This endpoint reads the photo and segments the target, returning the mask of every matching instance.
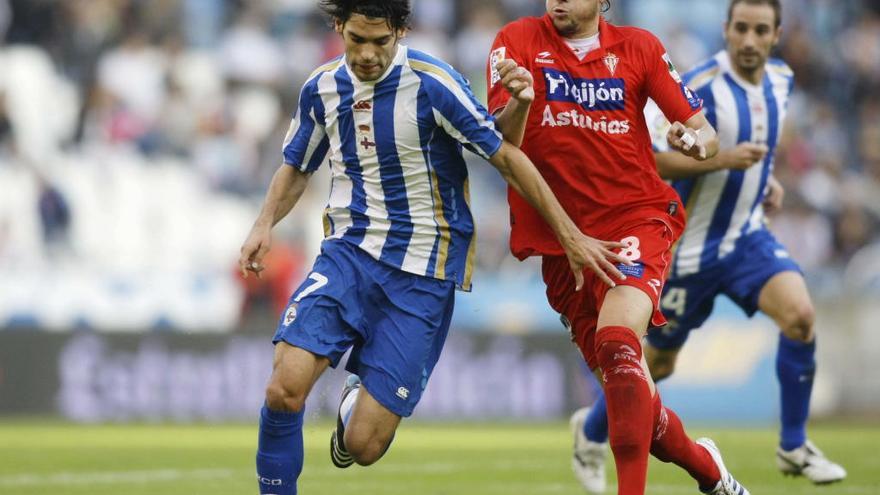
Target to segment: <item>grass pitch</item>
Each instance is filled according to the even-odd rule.
[[[256,437],[256,425],[192,426],[150,425],[123,425],[81,426],[54,423],[0,422],[0,495],[34,494],[57,495],[232,495],[256,493],[253,462]],[[338,470],[329,461],[328,448],[331,423],[307,423],[305,437],[307,457],[299,489],[300,494],[417,495],[502,495],[583,494],[570,471],[570,437],[565,424],[475,424],[459,425],[404,422],[388,455],[373,467]],[[777,434],[769,429],[690,430],[694,436],[708,435],[718,442],[728,466],[754,495],[810,494],[833,495],[851,494],[880,495],[880,457],[876,446],[880,443],[880,428],[824,426],[811,428],[811,437],[829,456],[845,465],[850,475],[844,483],[816,488],[803,479],[784,478],[776,471],[773,456]],[[678,468],[651,461],[648,494],[698,494],[693,482]],[[610,480],[613,492],[613,469],[609,470]]]

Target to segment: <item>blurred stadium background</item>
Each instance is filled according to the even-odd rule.
[[[326,168],[315,175],[303,203],[279,227],[266,279],[242,281],[236,272],[237,251],[257,212],[265,188],[280,159],[280,146],[302,83],[313,68],[342,49],[313,0],[0,0],[0,418],[45,417],[75,422],[255,422],[270,367],[272,335],[279,312],[316,255],[321,235],[320,216],[327,194]],[[813,404],[814,417],[880,425],[880,137],[880,2],[869,0],[784,0],[784,35],[780,54],[796,71],[796,91],[776,173],[787,189],[786,206],[771,225],[804,269],[817,304],[820,362]],[[536,262],[519,263],[508,254],[505,185],[492,168],[471,155],[471,188],[479,235],[478,266],[473,293],[460,295],[451,337],[416,418],[436,420],[558,420],[592,399],[595,390],[556,316],[547,308]],[[720,301],[717,313],[684,351],[677,376],[663,385],[665,400],[689,420],[711,425],[773,427],[777,412],[774,366],[776,331],[767,319],[747,320],[730,302]],[[479,98],[485,99],[485,59],[497,29],[513,17],[542,13],[541,0],[414,0],[414,26],[405,43],[445,58],[469,78]],[[661,37],[679,68],[686,69],[721,48],[727,0],[613,0],[612,20],[648,28]],[[330,373],[321,381],[307,406],[314,416],[333,412],[343,373]]]

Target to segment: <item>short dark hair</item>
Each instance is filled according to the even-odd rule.
[[[372,18],[379,18],[386,19],[391,27],[396,30],[408,28],[411,15],[410,0],[320,0],[320,7],[325,13],[344,24],[355,14],[360,14]]]
[[[782,8],[780,0],[731,0],[728,11],[728,18],[727,16],[728,24],[732,19],[733,10],[735,6],[742,3],[753,5],[767,5],[773,8],[775,15],[775,27],[779,28],[782,22]]]

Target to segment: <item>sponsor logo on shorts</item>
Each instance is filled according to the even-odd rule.
[[[633,277],[641,279],[643,277],[645,269],[645,265],[640,262],[635,262],[634,265],[630,266],[622,264],[617,265],[618,270],[625,275],[629,277]]]
[[[396,395],[400,398],[404,400],[408,399],[409,393],[410,393],[408,389],[404,387],[399,387],[397,390]]]

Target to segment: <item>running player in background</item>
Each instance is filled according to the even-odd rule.
[[[661,331],[649,332],[645,354],[655,381],[672,375],[677,357],[691,330],[699,328],[710,315],[716,295],[726,294],[750,316],[760,310],[774,320],[781,330],[776,362],[781,394],[781,437],[776,456],[778,467],[785,474],[801,475],[818,484],[840,481],[847,475],[843,468],[827,459],[819,449],[807,439],[806,430],[815,366],[814,308],[799,268],[765,226],[764,210],[780,208],[783,191],[772,176],[774,157],[794,80],[792,70],[782,61],[769,57],[781,34],[781,8],[779,0],[732,0],[724,33],[728,48],[685,75],[685,82],[699,94],[710,122],[717,129],[723,150],[713,159],[698,163],[671,151],[656,154],[660,175],[670,180],[687,207],[689,223],[677,247],[661,305],[669,324]],[[603,397],[589,410],[578,410],[571,420],[578,435],[574,456],[586,461],[576,474],[588,492],[601,493],[604,489],[604,461],[608,429]],[[658,134],[653,140],[660,151],[665,151],[665,144]]]
[[[644,495],[649,452],[664,462],[673,462],[687,470],[706,494],[744,495],[748,493],[725,469],[718,450],[710,439],[690,440],[677,416],[662,405],[642,354],[641,340],[650,325],[664,324],[658,304],[673,246],[685,226],[684,211],[674,190],[659,178],[643,113],[647,98],[653,98],[674,124],[668,135],[671,147],[701,161],[717,154],[718,142],[714,130],[701,111],[701,103],[682,82],[660,42],[652,34],[637,28],[612,26],[601,17],[599,0],[547,0],[547,14],[541,18],[525,18],[505,26],[495,40],[488,67],[489,106],[505,139],[521,145],[580,228],[591,236],[619,240],[627,245],[619,253],[633,262],[633,266],[618,265],[627,278],[612,288],[589,274],[583,291],[572,291],[573,279],[561,250],[548,226],[515,190],[509,193],[512,225],[511,248],[516,257],[541,256],[549,303],[561,315],[590,368],[597,371],[608,398],[610,441],[618,472],[618,494]]]
[[[465,80],[447,64],[400,44],[410,16],[409,0],[324,0],[321,5],[333,18],[346,47],[344,55],[317,69],[303,86],[297,111],[283,147],[284,162],[273,177],[261,212],[241,250],[240,266],[244,275],[263,271],[263,259],[270,248],[272,227],[289,213],[301,196],[312,173],[329,157],[333,185],[325,215],[325,242],[308,278],[294,293],[277,327],[273,370],[261,413],[257,466],[260,494],[293,495],[303,464],[303,408],[311,387],[328,366],[336,367],[346,350],[354,348],[346,367],[352,373],[343,392],[336,428],[331,437],[331,459],[337,467],[374,464],[385,453],[402,418],[411,415],[438,360],[450,323],[456,289],[469,290],[475,250],[474,230],[462,144],[492,163],[516,191],[538,210],[559,240],[572,273],[572,290],[581,289],[585,268],[609,285],[623,276],[611,261],[627,267],[627,260],[611,251],[624,245],[601,242],[585,236],[569,218],[529,159],[517,148],[503,141],[486,109],[477,102]]]

